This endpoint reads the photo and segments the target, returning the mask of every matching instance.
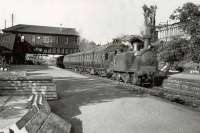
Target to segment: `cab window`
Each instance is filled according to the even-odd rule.
[[[117,53],[117,49],[115,52],[115,56]]]

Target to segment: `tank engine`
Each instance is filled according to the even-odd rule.
[[[132,38],[131,43],[131,48],[130,48],[126,45],[120,42],[114,42],[105,46],[102,46],[95,49],[83,52],[73,54],[65,56],[63,62],[65,67],[70,68],[72,68],[79,71],[85,71],[90,73],[91,74],[98,74],[102,76],[106,76],[114,79],[129,83],[140,85],[142,86],[146,84],[152,85],[153,81],[154,78],[157,72],[157,59],[155,50],[151,47],[144,47],[144,43],[142,39],[141,39],[137,37],[136,38]]]
[[[124,53],[117,54],[114,59],[114,65],[113,69],[114,75],[113,77],[118,80],[124,81],[125,82],[129,82],[133,84],[137,84],[138,85],[143,86],[146,84],[152,85],[153,83],[154,78],[158,72],[157,67],[158,64],[157,61],[156,53],[153,47],[152,46],[146,47],[144,47],[144,44],[142,40],[135,38],[132,41],[133,51],[129,51]]]

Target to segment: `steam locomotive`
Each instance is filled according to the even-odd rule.
[[[135,37],[130,40],[131,48],[126,45],[123,43],[117,41],[113,41],[113,43],[93,49],[88,51],[82,52],[77,53],[64,56],[63,63],[64,66],[68,68],[74,69],[76,71],[85,71],[90,73],[91,74],[96,74],[110,78],[124,82],[134,84],[141,86],[148,85],[153,85],[154,79],[157,74],[158,70],[158,64],[156,54],[156,52],[152,46],[144,47],[144,42],[141,38]],[[62,63],[57,63],[58,66]],[[60,59],[59,62],[63,62]]]

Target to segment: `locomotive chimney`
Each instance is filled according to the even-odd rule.
[[[144,35],[144,47],[147,48],[150,44],[151,46],[151,40],[154,41],[154,38],[155,34],[154,36],[155,32],[154,34],[155,26],[155,18],[157,6],[155,5],[149,7],[146,5],[143,6],[144,16],[144,28],[145,26]]]
[[[5,22],[5,30],[7,28],[6,23],[6,19]]]

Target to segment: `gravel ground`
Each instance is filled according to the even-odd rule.
[[[200,113],[178,104],[172,103],[167,102],[154,97],[148,96],[140,96],[124,89],[118,86],[115,86],[108,81],[94,79],[78,74],[65,70],[54,67],[47,67],[49,68],[29,72],[30,75],[34,75],[53,76],[56,82],[59,100],[49,102],[53,112],[72,123],[72,129],[71,133],[200,133]]]

